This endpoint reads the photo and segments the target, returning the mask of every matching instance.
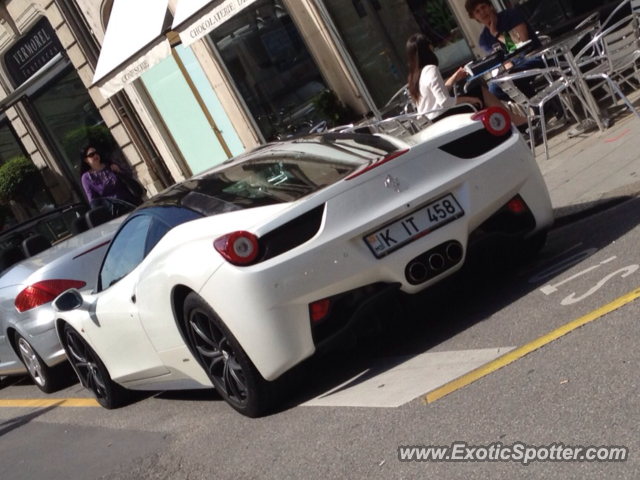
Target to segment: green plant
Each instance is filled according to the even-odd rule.
[[[0,167],[0,201],[4,203],[15,202],[20,203],[37,211],[39,211],[33,200],[35,193],[43,188],[43,182],[39,171],[35,165],[27,158],[23,156],[19,156],[11,159]]]
[[[82,126],[68,132],[63,139],[63,145],[65,150],[71,159],[76,159],[84,147],[91,145],[104,154],[106,158],[110,158],[113,152],[116,147],[116,143],[111,134],[109,128],[103,125],[96,125],[94,126]]]
[[[0,201],[0,231],[5,229],[9,220],[14,220],[15,222],[15,217],[13,213],[9,204]]]
[[[453,16],[448,6],[444,0],[430,0],[426,5],[425,9],[431,26],[440,32],[440,34],[448,36],[450,33],[456,26],[453,20]]]
[[[338,99],[335,93],[330,90],[324,90],[313,98],[312,102],[315,113],[324,119],[330,127],[345,124],[350,122],[354,115],[352,110]]]

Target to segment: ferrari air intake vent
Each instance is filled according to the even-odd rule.
[[[264,261],[282,254],[306,242],[315,236],[320,228],[324,212],[324,204],[312,210],[266,234],[260,238],[260,249],[261,247],[260,261]]]
[[[458,158],[469,159],[478,157],[499,146],[512,136],[512,130],[510,129],[503,135],[497,136],[492,134],[483,128],[447,144],[441,146],[440,149]]]

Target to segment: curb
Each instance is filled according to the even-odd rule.
[[[610,198],[592,201],[587,203],[567,206],[554,209],[554,216],[555,218],[552,230],[558,229],[615,207],[635,198],[635,196],[619,196],[621,197]]]
[[[572,223],[589,217],[615,207],[640,196],[640,181],[638,181],[612,190],[601,195],[603,196],[577,204],[554,208],[554,214],[555,220],[552,229],[558,229]]]

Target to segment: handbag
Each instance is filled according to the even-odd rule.
[[[136,198],[141,198],[145,195],[146,191],[145,187],[137,180],[134,178],[118,172],[116,172],[116,176],[125,186],[130,193]]]

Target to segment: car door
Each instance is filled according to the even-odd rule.
[[[139,277],[139,266],[146,254],[145,247],[152,219],[149,215],[140,214],[131,218],[123,226],[112,242],[101,268],[94,310],[90,320],[85,321],[85,330],[98,354],[107,367],[114,381],[124,382],[157,376],[169,373],[155,351],[140,321],[137,305],[136,290]]]

